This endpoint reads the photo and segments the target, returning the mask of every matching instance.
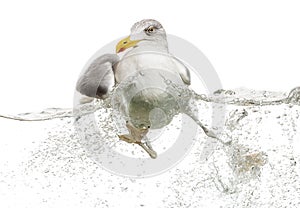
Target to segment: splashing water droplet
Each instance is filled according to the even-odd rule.
[[[292,104],[299,105],[300,105],[300,87],[295,87],[297,88],[292,89],[289,94],[287,98],[287,102]]]
[[[170,85],[172,83],[171,80],[166,79],[164,80],[167,85]]]
[[[180,202],[187,206],[197,206],[202,203],[215,202],[225,206],[247,207],[250,203],[258,207],[284,207],[288,204],[292,207],[297,207],[300,202],[299,195],[300,186],[299,182],[299,173],[300,155],[299,150],[292,145],[297,141],[300,127],[299,88],[292,89],[287,98],[286,93],[235,89],[231,94],[216,93],[205,98],[198,96],[193,92],[169,84],[173,96],[181,94],[180,105],[184,106],[188,104],[197,109],[197,118],[209,128],[212,107],[226,106],[226,122],[212,128],[221,140],[232,140],[228,145],[212,140],[209,147],[215,150],[202,163],[199,156],[204,150],[205,136],[201,130],[192,150],[180,164],[162,175],[152,178],[136,180],[116,176],[103,170],[87,156],[88,152],[81,146],[82,141],[74,131],[72,116],[78,117],[77,122],[89,121],[88,116],[92,114],[96,118],[98,130],[96,138],[96,133],[91,131],[92,124],[82,130],[94,152],[102,152],[104,141],[126,156],[140,158],[145,157],[140,150],[132,145],[121,143],[115,135],[121,130],[115,128],[114,122],[113,109],[109,99],[82,105],[75,109],[67,109],[51,108],[38,113],[26,113],[13,116],[1,115],[2,118],[26,121],[36,121],[34,125],[29,122],[18,122],[13,126],[11,134],[23,125],[30,128],[31,134],[41,128],[38,123],[48,129],[49,133],[41,139],[41,142],[36,141],[36,149],[30,148],[21,151],[28,151],[29,159],[22,157],[17,170],[11,170],[9,165],[9,157],[2,157],[8,162],[1,164],[0,176],[12,186],[47,196],[50,192],[55,194],[44,200],[59,199],[60,195],[55,195],[58,186],[69,184],[70,190],[82,187],[75,193],[88,203],[91,198],[102,205],[98,198],[100,194],[109,200],[103,202],[103,206],[118,207],[118,203],[110,199],[107,190],[119,190],[116,184],[120,184],[121,193],[120,198],[125,201],[132,193],[127,190],[133,190],[135,195],[146,196],[153,194],[153,184],[158,184],[161,189],[157,189],[157,193],[160,197],[156,203],[162,207],[167,203],[177,206]],[[5,140],[4,150],[9,147],[13,150],[17,148],[13,140]],[[151,119],[165,119],[159,117],[162,107],[152,112]],[[12,190],[4,183],[6,194],[14,196],[18,190]],[[75,175],[78,179],[76,184],[66,182]],[[136,203],[144,204],[145,197],[136,198]],[[175,127],[169,126],[172,132],[178,128],[175,123],[171,123]],[[168,147],[162,146],[161,151],[167,151]],[[186,98],[194,97],[187,102]],[[28,139],[33,135],[27,135]]]

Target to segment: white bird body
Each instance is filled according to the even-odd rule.
[[[120,96],[120,109],[124,115],[128,120],[126,126],[129,131],[129,135],[121,135],[119,138],[130,143],[136,143],[146,150],[152,158],[156,158],[156,154],[149,144],[145,146],[141,141],[146,135],[149,128],[160,128],[170,123],[178,106],[175,96],[166,90],[168,86],[166,80],[175,84],[184,86],[190,84],[190,72],[184,64],[169,53],[166,34],[160,23],[154,20],[143,20],[133,25],[130,36],[120,41],[116,47],[117,53],[121,52],[130,48],[132,49],[125,54],[119,62],[116,54],[106,54],[96,59],[79,79],[77,83],[76,89],[82,94],[89,97],[100,98],[105,98],[108,92],[115,83],[119,84],[127,80],[128,77],[132,76],[136,78],[130,85],[121,90]],[[157,114],[165,114],[164,118],[159,115],[152,115],[155,119],[151,121],[151,111],[154,109],[160,109]]]
[[[166,71],[175,75],[178,77],[178,80],[172,80],[179,84],[179,83],[183,84],[184,82],[181,77],[179,72],[184,70],[184,65],[178,63],[175,58],[169,55],[171,54],[152,52],[144,51],[144,53],[134,53],[126,54],[118,64],[117,63],[115,74],[116,81],[119,83],[126,79],[129,76],[136,74],[137,72],[146,70],[153,69],[164,71]]]

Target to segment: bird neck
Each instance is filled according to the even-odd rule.
[[[168,45],[166,41],[165,43],[160,41],[159,43],[155,41],[141,41],[138,45],[138,46],[134,48],[125,55],[129,55],[135,53],[154,51],[154,52],[169,53],[168,49]]]

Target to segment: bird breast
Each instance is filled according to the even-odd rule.
[[[121,82],[130,76],[133,76],[139,72],[141,72],[145,70],[153,69],[157,70],[157,72],[161,71],[165,71],[167,73],[171,73],[177,78],[171,81],[182,84],[181,78],[179,74],[178,73],[177,66],[174,62],[173,58],[171,56],[157,53],[146,53],[144,54],[140,54],[124,56],[123,58],[118,64],[116,68],[115,75],[116,80],[119,84]]]
[[[168,92],[168,82],[170,82],[183,85],[183,82],[176,68],[176,64],[173,62],[172,57],[158,54],[141,54],[137,55],[124,57],[117,65],[115,73],[116,81],[119,83],[127,83],[125,86],[118,89],[121,101],[121,106],[124,115],[130,118],[132,124],[136,127],[143,125],[149,125],[153,128],[160,128],[170,123],[174,115],[177,114],[177,110],[179,107],[175,98],[172,92]],[[166,115],[162,119],[161,115]],[[134,77],[134,79],[130,79],[129,77]]]

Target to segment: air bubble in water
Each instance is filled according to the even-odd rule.
[[[223,129],[222,137],[232,137],[232,142],[227,145],[217,142],[212,142],[210,148],[216,150],[203,162],[199,162],[205,141],[204,134],[200,133],[193,149],[180,164],[164,174],[151,178],[136,180],[113,175],[105,171],[89,158],[83,147],[79,144],[80,140],[74,131],[73,120],[73,109],[66,109],[52,108],[39,113],[26,113],[19,115],[1,115],[1,117],[29,122],[9,122],[12,126],[11,133],[23,126],[30,129],[31,134],[43,128],[48,128],[49,132],[36,141],[34,148],[25,147],[21,150],[29,156],[18,158],[18,154],[14,154],[13,160],[19,160],[19,165],[12,169],[11,157],[3,157],[0,170],[0,177],[6,182],[1,184],[5,191],[0,193],[8,199],[24,195],[24,190],[29,193],[39,193],[43,197],[43,201],[24,202],[26,207],[32,204],[41,207],[46,204],[50,206],[61,202],[61,190],[67,190],[75,196],[73,201],[74,205],[90,207],[119,207],[121,203],[131,203],[126,200],[132,196],[141,196],[135,198],[134,203],[148,207],[155,205],[160,207],[173,206],[207,207],[214,203],[218,207],[279,207],[299,207],[300,202],[299,193],[300,188],[299,179],[299,150],[293,146],[293,142],[297,142],[299,138],[300,111],[299,107],[300,93],[300,88],[294,88],[286,98],[285,93],[277,92],[265,92],[234,89],[234,95],[208,95],[205,101],[196,96],[192,103],[199,111],[200,119],[210,128],[211,103],[226,107],[226,124],[212,130]],[[133,150],[131,145],[121,145],[116,138],[117,130],[113,124],[112,110],[109,99],[83,105],[74,110],[79,122],[85,119],[87,115],[95,113],[100,135],[106,138],[112,148],[116,147],[129,157],[141,157],[140,151]],[[7,149],[16,150],[15,140],[3,140],[3,153]],[[174,88],[172,92],[180,92],[183,98],[190,97],[193,93],[186,95],[186,89],[178,89]],[[97,151],[102,151],[102,147],[98,140],[93,140],[93,148]],[[86,137],[92,137],[91,126],[85,129]],[[159,184],[159,188],[155,189],[157,198],[148,196],[153,195],[153,187]],[[121,200],[115,200],[111,197],[116,192]],[[159,111],[155,110],[152,116],[159,118]],[[21,134],[29,141],[32,135]],[[8,138],[8,134],[0,137]],[[11,187],[19,187],[17,190]]]

